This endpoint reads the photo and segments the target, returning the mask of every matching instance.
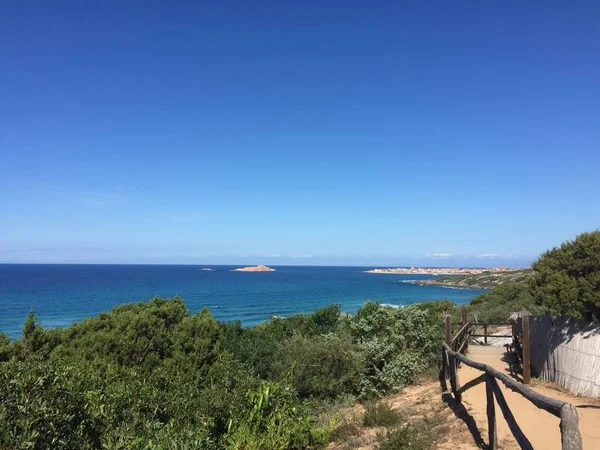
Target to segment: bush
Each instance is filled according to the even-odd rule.
[[[533,298],[530,293],[528,287],[525,283],[507,283],[496,287],[489,291],[479,295],[471,300],[469,312],[472,318],[480,322],[506,322],[513,311],[527,310],[533,313],[542,311],[534,303]]]
[[[379,450],[428,450],[433,448],[435,441],[435,435],[431,429],[425,426],[419,426],[409,423],[387,432],[379,437]]]
[[[330,440],[337,442],[342,442],[346,441],[352,437],[359,435],[361,432],[361,424],[357,417],[347,417],[340,421],[332,432],[330,436]]]
[[[276,450],[293,449],[307,449],[313,444],[312,439],[311,426],[309,417],[300,414],[295,394],[291,388],[277,383],[266,382],[259,389],[249,394],[248,399],[248,408],[240,418],[232,418],[229,423],[229,432],[226,438],[228,448],[234,449],[255,450],[272,449]]]
[[[535,314],[539,314],[549,311],[556,314],[563,314],[600,322],[600,230],[589,233],[583,233],[574,240],[563,243],[560,247],[544,252],[532,266],[533,271],[531,275],[521,281],[497,286],[490,291],[475,297],[471,302],[471,314],[481,321],[506,321],[513,311],[527,310]]]
[[[84,384],[87,377],[71,368],[59,367],[33,358],[25,362],[7,362],[0,365],[0,448],[55,449],[100,449],[101,445],[102,424],[90,410]]]
[[[281,378],[289,373],[293,385],[301,397],[325,397],[334,398],[346,392],[352,393],[357,392],[364,368],[362,355],[348,334],[332,334],[307,337],[297,334],[282,343],[275,365],[275,373],[277,378]]]
[[[358,394],[367,397],[377,396],[397,389],[417,378],[421,369],[435,363],[441,338],[441,322],[436,307],[418,305],[396,309],[368,302],[355,317],[342,316],[338,305],[329,306],[310,314],[277,319],[245,329],[239,323],[221,324],[205,309],[191,316],[181,300],[154,298],[146,303],[126,304],[63,329],[43,329],[32,311],[25,322],[22,339],[12,342],[0,334],[0,448],[74,448],[181,449],[194,448],[213,449],[314,448],[323,446],[339,426],[339,417],[332,412],[331,405]]]
[[[8,360],[13,356],[14,348],[12,344],[11,346],[10,340],[8,336],[0,332],[0,363]]]
[[[150,371],[160,360],[170,357],[173,350],[173,331],[185,318],[192,320],[182,300],[176,297],[172,299],[153,298],[148,303],[126,304],[116,307],[109,313],[102,313],[96,317],[86,319],[61,331],[59,343],[53,351],[51,356],[93,361],[102,365],[114,363],[121,366],[127,366]]]
[[[379,397],[387,393],[398,392],[406,385],[415,381],[418,374],[427,368],[427,366],[418,353],[407,351],[399,351],[391,343],[377,339],[373,339],[365,343],[360,347],[365,351],[367,362],[367,368],[360,385],[359,392],[360,397],[364,399]]]
[[[279,360],[281,356],[281,345],[295,335],[309,338],[329,334],[334,334],[338,331],[341,321],[340,306],[336,304],[320,309],[309,315],[298,314],[290,317],[274,318],[270,321],[262,323],[254,327],[242,328],[239,322],[223,325],[221,329],[221,337],[223,345],[238,359],[253,369],[255,374],[266,381],[275,373],[281,374],[282,366]]]
[[[399,424],[402,415],[397,411],[393,410],[386,402],[370,402],[365,405],[365,411],[363,415],[363,424],[368,427],[374,427],[379,426],[388,427]]]
[[[549,308],[552,312],[559,313],[594,321],[600,322],[600,230],[581,234],[572,241],[567,241],[557,248],[552,249],[542,254],[532,266],[534,273],[529,285],[534,300],[537,305]]]
[[[419,305],[398,308],[367,302],[351,320],[350,329],[354,338],[365,357],[365,371],[362,378],[359,393],[362,398],[377,397],[389,392],[399,391],[406,384],[414,382],[419,374],[429,367],[438,363],[440,346],[442,341],[441,324],[438,317]]]

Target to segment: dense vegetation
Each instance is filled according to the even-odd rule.
[[[600,322],[600,230],[581,234],[572,241],[567,241],[560,246],[543,253],[532,265],[532,273],[513,282],[500,285],[474,298],[470,305],[470,311],[480,321],[505,321],[513,311],[527,310],[533,313],[549,312],[553,314],[563,314]]]
[[[474,320],[481,322],[506,322],[512,312],[525,310],[534,313],[542,313],[545,309],[535,305],[527,284],[523,282],[518,282],[500,285],[487,292],[479,295],[472,299],[469,308],[469,313]]]
[[[32,312],[25,322],[22,338],[12,343],[3,335],[0,339],[0,448],[158,449],[217,448],[254,449],[318,448],[325,445],[336,428],[336,414],[322,414],[332,410],[332,405],[350,399],[369,399],[399,390],[437,363],[441,338],[442,311],[452,306],[449,302],[416,305],[399,309],[368,302],[354,316],[343,315],[336,304],[311,314],[275,319],[254,327],[244,328],[238,323],[221,324],[205,309],[191,316],[181,299],[154,299],[146,303],[126,304],[63,329],[43,329]]]
[[[529,285],[535,304],[544,306],[555,312],[600,322],[600,230],[596,231],[581,234],[574,240],[565,242],[559,247],[554,248],[542,254],[532,267],[535,271]]]

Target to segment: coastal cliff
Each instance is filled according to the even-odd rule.
[[[232,271],[243,272],[273,272],[276,270],[275,269],[268,267],[264,265],[258,265],[256,266],[252,266],[240,268],[233,269]]]

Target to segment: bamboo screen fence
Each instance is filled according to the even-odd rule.
[[[546,315],[530,317],[531,355],[531,361],[532,373],[542,379],[553,382],[564,387],[575,395],[599,398],[600,394],[600,325],[578,319],[562,316],[555,318]]]

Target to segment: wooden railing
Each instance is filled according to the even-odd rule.
[[[514,437],[522,449],[533,449],[533,447],[518,425],[497,382],[498,379],[508,388],[522,395],[536,406],[560,418],[560,426],[562,446],[562,450],[582,450],[582,442],[578,424],[578,417],[576,409],[569,403],[541,395],[493,368],[489,366],[469,359],[462,354],[468,347],[469,331],[472,325],[466,321],[454,336],[447,331],[451,329],[450,317],[446,316],[445,322],[446,342],[442,342],[442,372],[440,376],[443,390],[447,391],[446,376],[449,380],[452,392],[457,403],[462,403],[462,394],[467,390],[483,382],[486,382],[486,395],[487,405],[486,409],[488,425],[488,448],[494,450],[498,449],[495,406],[496,401]],[[481,371],[482,375],[470,381],[461,388],[457,368],[460,363]]]
[[[531,373],[530,352],[531,354],[530,329],[530,318],[526,316],[517,320],[512,324],[513,346],[517,357],[523,368],[523,383],[527,385],[530,381]]]
[[[446,315],[445,320],[445,330],[446,342],[450,345],[452,350],[463,353],[467,351],[470,338],[471,326],[469,322],[465,321],[460,323],[460,328],[454,336],[452,334],[452,330],[451,317],[448,315]]]
[[[489,334],[490,328],[501,327],[512,327],[512,323],[508,322],[484,322],[482,323],[473,323],[472,326],[473,332],[471,333],[471,337],[476,338],[484,338],[484,345],[488,345],[488,337],[501,338],[511,338],[513,334],[506,334],[502,335],[494,334]],[[483,328],[483,334],[475,332],[480,328]]]

